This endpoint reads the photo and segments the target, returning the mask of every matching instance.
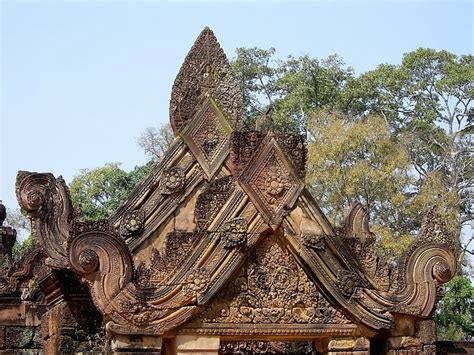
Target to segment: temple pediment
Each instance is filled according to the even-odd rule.
[[[148,336],[170,338],[183,334],[203,334],[258,337],[279,336],[294,339],[321,337],[380,336],[397,328],[397,317],[404,315],[420,319],[432,313],[436,301],[438,285],[452,278],[456,269],[455,251],[447,230],[432,211],[426,218],[421,234],[405,254],[399,266],[393,271],[375,256],[374,237],[369,229],[368,214],[360,204],[354,205],[341,228],[333,227],[304,185],[306,154],[305,137],[273,132],[265,114],[254,131],[243,129],[243,98],[228,62],[211,30],[206,27],[200,35],[186,58],[173,87],[170,105],[170,119],[176,138],[163,158],[133,191],[121,207],[105,221],[86,222],[73,210],[64,181],[49,174],[20,172],[17,181],[18,200],[34,222],[35,231],[51,268],[70,271],[80,276],[87,285],[95,306],[104,317],[107,331],[114,336]]]

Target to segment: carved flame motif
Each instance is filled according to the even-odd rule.
[[[208,93],[214,97],[234,128],[239,128],[243,110],[243,100],[239,84],[233,76],[231,67],[224,53],[212,31],[206,27],[201,33],[187,56],[174,82],[170,105],[170,121],[175,134],[179,134],[192,118],[195,111],[203,94]]]
[[[264,147],[253,164],[249,164],[248,168],[244,172],[241,177],[241,185],[268,223],[274,228],[278,226],[282,218],[286,212],[286,208],[290,207],[295,201],[303,187],[303,184],[294,172],[292,167],[286,160],[275,139],[271,139],[265,148]]]
[[[228,154],[228,150],[232,128],[227,120],[212,99],[211,97],[206,98],[202,108],[197,113],[181,134],[182,137],[194,156],[198,161],[206,174],[207,178],[211,178],[220,166]]]

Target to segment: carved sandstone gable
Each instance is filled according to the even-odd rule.
[[[396,329],[400,314],[411,317],[413,323],[430,315],[435,307],[439,285],[451,279],[456,270],[456,251],[445,227],[433,211],[428,213],[419,236],[405,253],[398,267],[391,274],[375,253],[375,238],[369,228],[369,214],[360,204],[354,205],[341,229],[333,227],[304,185],[306,152],[304,136],[273,133],[268,111],[258,124],[261,131],[242,131],[240,123],[243,119],[242,96],[229,64],[212,31],[205,27],[187,57],[174,83],[170,106],[170,121],[177,137],[163,158],[137,186],[119,209],[105,221],[85,222],[73,209],[65,182],[49,174],[19,172],[17,179],[17,199],[32,220],[35,234],[51,268],[79,275],[87,286],[94,303],[106,323],[107,332],[113,337],[159,337],[172,338],[183,334],[233,337],[237,339],[286,337],[291,340],[357,336],[382,337]],[[256,343],[248,342],[241,346],[257,350]],[[2,275],[0,287],[10,281]]]
[[[271,323],[286,324],[350,324],[349,320],[331,306],[319,291],[314,283],[309,280],[306,274],[297,264],[294,258],[275,235],[265,237],[255,250],[251,251],[243,267],[239,272],[207,308],[196,321],[209,324],[214,323],[261,324]]]

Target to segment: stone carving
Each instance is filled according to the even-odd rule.
[[[329,304],[299,266],[286,248],[278,242],[275,236],[267,236],[258,248],[250,254],[242,271],[217,297],[199,318],[199,322],[210,323],[286,323],[309,324],[346,324],[350,322]]]
[[[281,148],[284,151],[285,155],[294,168],[295,173],[297,174],[300,179],[304,181],[305,177],[305,169],[307,152],[306,143],[304,136],[298,135],[283,134],[275,134],[275,137]]]
[[[195,158],[196,158],[208,179],[211,179],[228,155],[228,150],[232,128],[223,113],[211,97],[206,97],[202,106],[196,113],[185,129],[181,132],[181,136]]]
[[[379,288],[388,291],[390,272],[386,260],[378,255],[376,251],[376,239],[374,234],[369,230],[369,212],[359,203],[354,203],[351,207],[343,222],[343,226],[341,231],[339,237],[344,239],[344,243],[349,247],[355,259],[356,259],[364,273],[374,280]]]
[[[16,192],[17,198],[19,203],[22,207],[33,220],[32,226],[36,237],[48,254],[46,261],[48,265],[59,268],[68,266],[67,249],[67,243],[69,235],[69,226],[73,217],[73,212],[68,189],[62,177],[55,178],[52,174],[29,173],[21,170],[17,175]]]
[[[198,196],[195,208],[195,221],[199,230],[204,230],[214,218],[232,194],[235,188],[233,176],[227,176],[222,178],[212,181],[207,188]]]
[[[198,37],[186,58],[177,76],[173,86],[170,104],[170,121],[175,134],[180,133],[193,116],[203,94],[208,93],[215,99],[222,111],[229,120],[232,127],[239,129],[243,111],[243,100],[239,84],[233,76],[231,67],[224,53],[211,30],[206,27]]]
[[[255,157],[259,151],[265,135],[264,133],[257,131],[250,131],[242,132],[236,131],[232,133],[231,142],[230,158],[233,175],[236,177],[240,176],[243,171]]]
[[[207,288],[209,286],[210,278],[209,272],[205,269],[195,269],[190,271],[187,275],[186,280],[183,286],[183,293],[186,295],[190,296],[190,295],[194,296],[199,293],[203,293]]]
[[[144,262],[140,263],[135,272],[136,283],[145,288],[155,287],[165,282],[166,279],[173,275],[177,268],[183,264],[183,263],[190,254],[195,246],[196,242],[203,236],[203,233],[194,233],[190,232],[176,231],[177,232],[172,232],[167,235],[165,245],[162,250],[152,249],[151,263],[147,266]]]
[[[0,270],[0,295],[17,292],[25,288],[33,277],[44,267],[45,255],[43,251],[37,247],[35,247],[19,259],[16,260],[6,268]]]
[[[145,215],[144,211],[137,210],[131,211],[125,214],[121,222],[120,227],[120,233],[123,237],[127,238],[133,235],[137,234],[143,229],[144,223]]]
[[[167,312],[152,306],[146,302],[142,300],[133,302],[124,300],[119,302],[120,308],[121,306],[121,311],[127,314],[129,319],[137,326],[144,326],[149,322],[161,317]]]
[[[287,161],[277,143],[272,137],[258,155],[253,164],[250,164],[241,176],[239,182],[242,187],[247,193],[270,226],[275,229],[279,224],[284,216],[293,205],[304,186],[302,182],[295,173],[293,168]]]
[[[185,181],[185,174],[182,168],[178,167],[171,167],[163,172],[160,183],[160,190],[162,194],[169,194],[174,193],[180,190],[184,187]]]
[[[347,296],[352,297],[357,288],[363,286],[360,278],[355,272],[344,270],[339,271],[337,276],[338,280],[338,285],[342,293]]]
[[[245,218],[236,218],[225,222],[222,228],[221,237],[222,242],[225,248],[230,248],[238,246],[244,244],[246,241],[246,234],[248,222]]]
[[[237,131],[232,133],[231,142],[231,146],[230,157],[232,169],[234,176],[240,176],[243,171],[250,162],[254,161],[262,147],[264,147],[269,137],[273,137],[278,142],[279,146],[287,157],[297,176],[304,181],[306,158],[307,153],[305,140],[303,136],[277,133],[272,133],[268,135],[259,131],[253,131],[239,132]]]
[[[310,355],[314,353],[312,342],[308,341],[297,341],[293,342],[289,341],[225,341],[220,344],[219,354],[225,355],[244,354],[248,355],[259,354],[291,355],[296,354],[304,355],[306,354]]]
[[[428,212],[419,235],[401,260],[390,288],[383,286],[377,270],[385,270],[373,251],[375,240],[368,227],[368,213],[360,204],[353,208],[341,229],[334,230],[304,185],[305,142],[302,136],[273,133],[267,123],[260,126],[265,132],[239,132],[242,109],[242,98],[224,55],[211,31],[206,28],[200,35],[176,79],[170,105],[171,125],[179,136],[162,161],[111,219],[95,222],[85,222],[73,211],[67,188],[63,180],[50,174],[20,172],[17,177],[17,198],[32,219],[35,233],[50,266],[60,274],[79,275],[89,289],[92,300],[107,322],[107,331],[112,335],[143,336],[172,335],[193,329],[194,334],[229,334],[241,337],[291,335],[295,340],[307,336],[352,336],[361,332],[383,337],[394,329],[402,331],[392,313],[404,313],[413,319],[429,317],[439,296],[440,285],[450,279],[456,272],[456,252],[446,227],[432,211]],[[18,292],[27,281],[21,276],[34,274],[37,258],[24,271],[3,271],[0,280],[0,291]],[[193,232],[176,230],[163,236],[174,213],[187,218],[194,207],[196,228]],[[139,252],[150,256],[150,262],[142,262],[135,269],[134,260]],[[157,250],[146,238],[158,236],[163,243]],[[257,352],[262,347],[253,341],[243,346]],[[184,324],[201,311],[193,328]],[[265,342],[267,353],[281,351]],[[124,237],[138,235],[125,244]]]
[[[303,234],[302,237],[303,244],[313,249],[319,250],[323,250],[325,247],[325,236],[323,235],[307,234]]]

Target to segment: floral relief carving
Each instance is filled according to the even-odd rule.
[[[210,279],[209,273],[206,269],[200,268],[202,269],[195,269],[190,271],[186,277],[186,279],[182,289],[184,294],[188,296],[194,296],[205,291],[209,285]]]
[[[159,318],[166,314],[167,310],[159,309],[150,305],[145,301],[135,301],[121,300],[119,303],[120,311],[127,314],[127,319],[131,320],[135,325],[140,326],[146,325],[148,322]]]
[[[232,129],[227,119],[211,97],[206,97],[201,107],[196,113],[181,134],[183,139],[198,162],[208,178],[212,176],[223,162],[227,155]]]
[[[239,84],[233,76],[231,67],[224,53],[212,31],[206,27],[199,35],[184,62],[177,76],[173,86],[170,105],[170,121],[175,134],[181,132],[191,119],[199,103],[200,98],[206,93],[211,94],[216,100],[224,113],[229,119],[233,127],[239,128],[243,110],[243,100]]]
[[[288,250],[276,240],[275,236],[269,236],[262,241],[258,248],[250,254],[241,272],[218,295],[198,319],[205,323],[287,323],[310,324],[348,324],[349,322],[342,314],[334,309],[308,278],[306,274],[298,265]]]
[[[250,341],[244,340],[246,341],[225,341],[220,344],[219,354],[223,355],[244,354],[276,354],[280,355],[291,354],[309,355],[314,353],[312,342],[308,341]]]
[[[185,174],[182,168],[178,167],[171,167],[163,172],[161,179],[159,188],[162,194],[169,194],[174,193],[180,190],[184,187],[185,183]]]
[[[144,211],[138,210],[134,210],[136,211],[131,211],[125,214],[121,222],[120,227],[120,234],[124,237],[129,237],[137,234],[142,230],[144,223],[145,215]]]
[[[200,230],[204,230],[218,213],[232,194],[235,188],[233,176],[226,176],[212,181],[206,189],[198,196],[195,208],[195,215],[196,223],[199,229]]]
[[[224,247],[229,248],[238,246],[244,244],[246,241],[246,234],[248,222],[245,218],[235,218],[224,223],[221,234],[222,234],[221,239]]]
[[[240,177],[239,182],[257,208],[272,228],[276,228],[296,200],[300,192],[304,187],[303,182],[299,179],[292,166],[286,159],[274,138],[272,138],[265,145],[254,160],[253,164],[249,164]]]
[[[196,243],[203,235],[203,233],[195,232],[197,233],[180,231],[172,232],[167,235],[165,245],[163,249],[159,250],[155,248],[152,251],[152,256],[149,265],[142,262],[138,265],[135,271],[135,280],[141,287],[148,288],[155,287],[161,284],[174,273],[179,266],[183,263],[192,251]]]

